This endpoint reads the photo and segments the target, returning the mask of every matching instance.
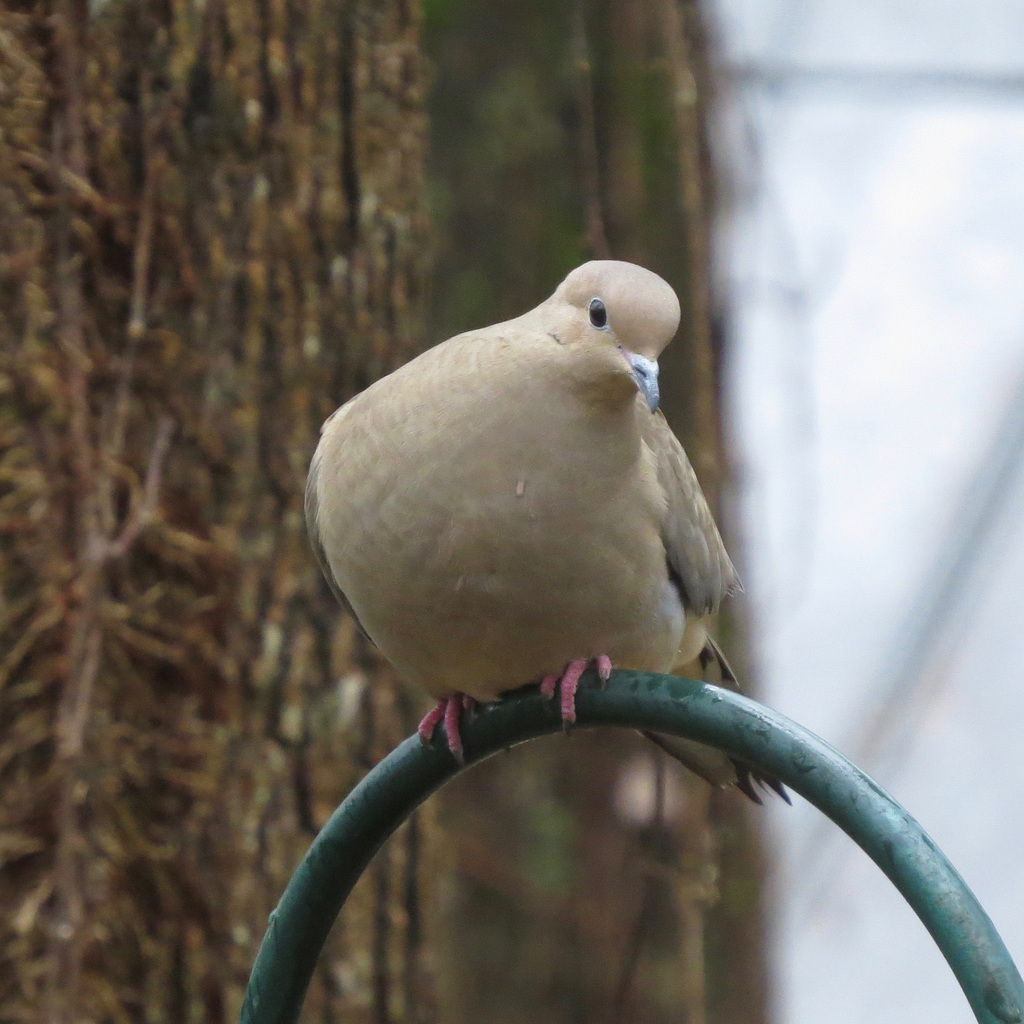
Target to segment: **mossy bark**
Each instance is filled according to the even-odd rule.
[[[0,14],[0,1016],[21,1021],[232,1021],[269,912],[317,826],[366,768],[415,724],[410,698],[342,618],[308,550],[302,513],[304,473],[321,421],[343,400],[420,347],[425,270],[422,200],[426,126],[418,9],[404,0],[137,0],[12,2]],[[436,874],[429,816],[398,837],[354,896],[316,974],[307,1011],[314,1019],[376,1022],[432,1019],[434,998],[421,906]]]

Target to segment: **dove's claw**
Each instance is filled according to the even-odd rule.
[[[438,723],[444,718],[446,709],[448,702],[447,698],[440,698],[432,709],[424,716],[419,725],[417,730],[421,741],[424,745],[428,744]]]
[[[549,675],[545,676],[540,685],[540,693],[547,698],[552,698],[558,688],[560,694],[560,707],[562,720],[567,728],[576,721],[575,696],[579,680],[589,663],[586,659],[577,659],[568,665],[561,676]],[[602,684],[608,682],[612,669],[612,664],[608,655],[601,655],[593,660]]]
[[[471,712],[475,709],[476,701],[467,694],[457,693],[447,697],[439,698],[434,708],[426,714],[420,723],[417,731],[422,743],[429,743],[438,724],[443,720],[448,747],[454,758],[460,765],[464,763],[464,754],[460,731],[460,716],[462,711]]]
[[[570,663],[563,674],[560,681],[561,697],[561,715],[563,724],[566,728],[575,722],[576,718],[575,699],[579,678],[585,670],[588,664],[586,660],[579,659]]]
[[[460,765],[464,763],[463,747],[459,730],[459,721],[462,708],[461,695],[455,695],[447,701],[444,713],[444,724],[449,750]]]

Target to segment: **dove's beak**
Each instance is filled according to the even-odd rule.
[[[659,369],[657,361],[623,350],[632,370],[632,375],[640,391],[644,396],[652,413],[659,409],[660,393],[658,381]]]

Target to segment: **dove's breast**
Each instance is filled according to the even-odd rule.
[[[387,377],[348,404],[326,425],[314,464],[318,528],[329,565],[366,631],[401,673],[439,695],[458,690],[485,699],[561,670],[570,660],[608,654],[616,666],[666,671],[674,661],[686,620],[667,571],[660,530],[664,499],[651,453],[641,441],[634,407],[616,412],[592,408],[540,373],[503,375],[501,348],[483,352],[427,354],[417,373]]]

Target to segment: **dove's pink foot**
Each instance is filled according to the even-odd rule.
[[[425,746],[429,742],[438,723],[443,719],[448,702],[448,698],[442,698],[437,701],[435,706],[424,716],[419,725],[417,730],[421,741]]]
[[[586,659],[578,659],[571,662],[560,677],[553,675],[545,676],[540,685],[541,694],[550,699],[554,695],[557,686],[560,690],[560,702],[562,722],[569,726],[576,721],[575,697],[579,680],[589,663]],[[603,684],[608,682],[612,669],[612,664],[608,655],[600,655],[593,661]]]
[[[459,764],[464,764],[464,754],[460,731],[460,716],[462,711],[472,712],[476,705],[476,701],[466,694],[456,693],[448,697],[439,698],[434,708],[426,714],[420,723],[417,731],[422,743],[429,743],[438,724],[443,720],[448,747],[453,756]]]

